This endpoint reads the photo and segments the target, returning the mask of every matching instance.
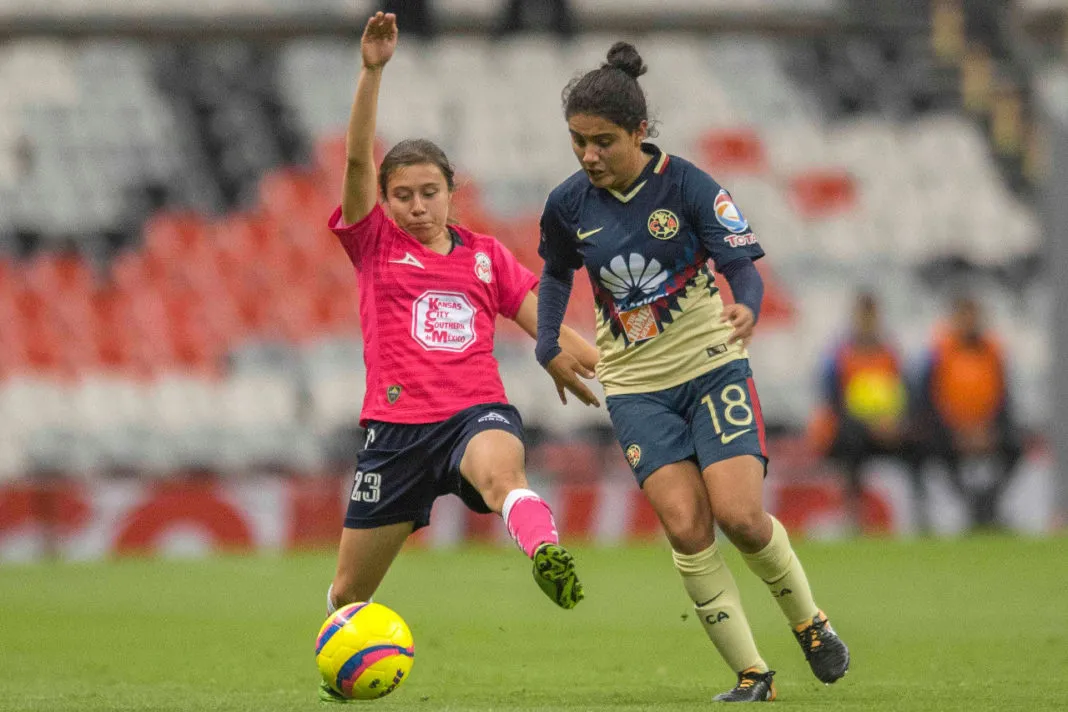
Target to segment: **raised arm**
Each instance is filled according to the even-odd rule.
[[[357,223],[371,212],[377,199],[376,173],[373,153],[378,97],[384,66],[392,56],[396,47],[398,34],[395,15],[378,12],[368,20],[361,41],[362,66],[350,115],[346,138],[347,163],[343,181],[342,216],[347,224]]]

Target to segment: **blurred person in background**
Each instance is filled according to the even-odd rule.
[[[864,468],[876,457],[894,457],[900,459],[907,469],[913,487],[914,519],[921,532],[929,529],[926,507],[927,499],[909,421],[907,382],[897,351],[884,336],[876,295],[865,291],[856,296],[853,308],[851,329],[827,358],[820,377],[820,402],[810,427],[810,437],[817,451],[839,462],[846,477],[846,505],[851,524],[857,532],[862,530],[862,500]]]
[[[561,545],[550,508],[526,483],[523,423],[516,409],[507,403],[493,349],[496,314],[515,320],[532,337],[536,334],[537,300],[532,291],[539,281],[495,239],[449,223],[454,170],[439,147],[423,139],[402,141],[387,153],[376,176],[373,150],[379,89],[385,67],[395,51],[398,35],[395,16],[379,12],[368,20],[361,42],[362,63],[347,130],[342,202],[328,222],[356,269],[367,381],[360,423],[368,435],[359,457],[339,548],[337,570],[327,594],[329,612],[349,603],[370,600],[410,533],[428,524],[434,499],[445,494],[457,494],[472,511],[500,513],[517,545],[533,562],[533,577],[543,592],[561,608],[573,608],[583,597],[572,555]],[[561,335],[565,345],[592,378],[598,352],[570,329]],[[597,405],[596,397],[583,385],[573,391],[585,403]],[[344,701],[323,682],[319,697],[327,702]]]
[[[763,420],[746,350],[758,317],[764,286],[753,262],[765,254],[728,192],[695,165],[646,141],[651,134],[645,94],[637,80],[647,69],[634,46],[620,41],[609,50],[606,63],[569,83],[563,93],[564,112],[579,170],[552,191],[542,213],[539,253],[545,261],[540,292],[536,358],[552,377],[560,394],[580,386],[585,367],[559,345],[559,332],[577,269],[586,267],[597,305],[599,362],[596,374],[605,390],[613,429],[640,487],[658,515],[673,550],[673,561],[709,638],[737,676],[736,687],[715,697],[720,701],[758,702],[775,699],[774,674],[758,652],[734,579],[715,540],[716,524],[736,546],[749,568],[763,580],[786,617],[815,676],[828,684],[848,672],[849,652],[815,602],[805,573],[780,522],[763,510],[763,485],[767,462]],[[725,307],[709,265],[710,258],[730,284],[736,302]]]
[[[984,528],[998,526],[997,506],[1002,493],[1009,483],[1022,454],[1021,437],[1013,422],[1006,365],[1001,346],[995,336],[985,328],[980,303],[970,295],[961,295],[954,300],[948,322],[936,335],[919,378],[917,414],[918,432],[922,434],[922,453],[926,458],[944,461],[950,481],[968,505],[974,526]],[[986,483],[970,484],[962,471],[965,461],[983,458],[993,467]]]

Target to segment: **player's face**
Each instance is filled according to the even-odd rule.
[[[956,305],[952,321],[957,331],[966,338],[971,339],[977,339],[981,332],[981,320],[978,305],[971,301],[964,301]]]
[[[592,184],[596,187],[623,191],[638,177],[645,163],[641,145],[647,134],[645,121],[635,132],[630,132],[617,124],[602,117],[585,114],[576,114],[567,119],[573,151]]]
[[[876,341],[879,331],[879,317],[877,309],[873,304],[861,302],[857,305],[854,312],[854,331],[859,340]]]
[[[444,175],[439,167],[431,162],[398,167],[388,176],[386,200],[389,214],[399,227],[423,243],[432,243],[446,230],[451,195]]]

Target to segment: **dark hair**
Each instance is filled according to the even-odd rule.
[[[981,307],[980,302],[972,292],[968,291],[958,291],[952,295],[952,307],[953,311],[958,312],[969,310],[979,312]]]
[[[427,164],[436,165],[441,171],[445,178],[449,192],[455,189],[454,178],[455,171],[443,150],[431,141],[424,139],[406,139],[394,145],[384,157],[379,170],[379,184],[382,195],[386,198],[389,177],[399,168],[412,165]]]
[[[636,79],[648,70],[641,57],[633,45],[621,41],[615,43],[607,53],[606,62],[599,67],[571,80],[562,92],[562,101],[566,120],[579,113],[602,117],[630,132],[638,130],[642,121],[649,121],[645,93]],[[655,136],[655,131],[650,128],[650,136]]]
[[[864,289],[857,292],[855,304],[857,308],[866,312],[875,312],[878,308],[878,300],[876,294],[871,289]]]

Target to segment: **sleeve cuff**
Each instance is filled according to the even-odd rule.
[[[557,342],[547,349],[543,349],[538,346],[536,347],[535,352],[536,359],[540,365],[544,368],[558,355],[562,353],[562,349]]]

